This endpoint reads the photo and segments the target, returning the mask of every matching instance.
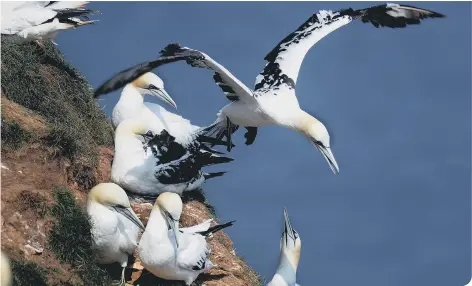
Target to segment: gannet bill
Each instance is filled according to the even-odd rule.
[[[176,193],[166,193],[161,194],[157,199],[152,210],[145,230],[138,245],[138,253],[144,268],[156,276],[164,279],[171,280],[185,281],[186,285],[191,285],[199,274],[210,269],[213,265],[209,259],[210,250],[206,238],[210,235],[216,232],[232,225],[234,221],[223,224],[210,227],[205,230],[200,229],[194,232],[188,230],[182,231],[179,227],[179,222],[182,211],[182,200]]]
[[[99,251],[99,263],[108,264],[117,262],[122,266],[121,285],[125,285],[125,279],[124,277],[125,269],[128,263],[128,256],[132,255],[138,243],[138,236],[140,229],[145,229],[144,226],[132,209],[126,192],[120,187],[113,183],[101,183],[94,187],[88,194],[87,207],[87,212],[90,217],[93,243],[93,247]]]
[[[19,42],[26,42],[38,40],[50,39],[52,42],[56,36],[58,31],[65,30],[94,23],[96,20],[89,20],[88,15],[98,12],[93,10],[82,8],[89,2],[85,1],[33,1],[29,2],[21,1],[16,2],[2,2],[2,23],[1,34],[5,35],[14,36],[13,39]]]
[[[348,9],[335,12],[323,10],[312,16],[295,31],[286,37],[265,57],[266,65],[263,71],[257,76],[254,90],[250,89],[240,81],[225,68],[203,52],[200,56],[190,56],[185,60],[192,66],[208,68],[214,71],[214,79],[231,102],[220,110],[212,127],[212,133],[218,138],[227,137],[230,145],[231,134],[237,130],[239,125],[247,128],[245,136],[247,145],[252,144],[257,134],[257,127],[269,125],[279,125],[295,130],[306,136],[327,161],[331,169],[336,174],[340,170],[331,150],[330,136],[324,124],[319,120],[300,108],[295,91],[296,83],[301,64],[308,51],[320,40],[330,33],[354,20],[359,19],[364,23],[369,22],[376,26],[398,28],[413,24],[419,24],[421,19],[445,17],[435,12],[410,6],[394,4],[386,4],[365,9],[358,10]],[[188,48],[182,48],[177,44],[171,44],[165,48],[164,56],[179,56],[180,52],[189,53],[188,51],[199,52]],[[232,148],[229,144],[228,151]]]
[[[271,281],[266,286],[299,286],[296,283],[296,273],[300,257],[301,245],[301,241],[300,237],[291,224],[286,210],[284,207],[284,231],[283,231],[280,243],[280,261],[276,272]]]
[[[1,277],[0,282],[1,280],[1,286],[8,286],[12,285],[12,272],[9,259],[3,251],[0,251],[1,267]]]
[[[219,155],[222,153],[205,146],[207,138],[197,133],[191,136],[194,140],[186,145],[179,144],[165,129],[158,134],[154,134],[147,125],[141,121],[133,119],[128,119],[121,122],[118,126],[115,133],[115,155],[112,165],[111,180],[128,191],[138,194],[156,196],[163,192],[173,192],[179,194],[183,192],[199,188],[207,179],[223,175],[225,172],[207,173],[201,172],[203,167],[232,161],[233,159]],[[214,142],[210,138],[208,142]]]

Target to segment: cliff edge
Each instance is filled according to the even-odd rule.
[[[19,45],[5,41],[2,37],[1,56],[1,242],[2,251],[11,259],[15,285],[111,285],[120,277],[119,265],[103,267],[93,263],[96,253],[91,249],[90,226],[84,211],[87,192],[96,184],[109,181],[113,151],[113,130],[106,117],[93,98],[92,89],[85,78],[73,67],[65,61],[62,55],[54,45],[48,42]],[[259,276],[235,253],[231,239],[223,232],[219,232],[209,240],[212,250],[211,259],[217,266],[208,273],[201,275],[194,285],[262,285]],[[183,198],[184,208],[181,222],[182,226],[189,226],[215,217],[214,211],[201,191],[187,193]],[[143,270],[138,259],[130,264],[134,268],[127,270],[127,285],[184,285],[183,283],[160,280]],[[132,206],[145,225],[152,207],[151,203],[133,203]]]

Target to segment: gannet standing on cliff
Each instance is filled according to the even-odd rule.
[[[254,90],[251,90],[221,65],[204,53],[199,56],[190,56],[185,60],[193,66],[208,68],[214,71],[214,80],[221,88],[231,103],[222,108],[211,130],[218,139],[225,135],[228,139],[228,152],[231,148],[231,134],[237,130],[239,126],[244,126],[247,130],[245,135],[247,145],[252,144],[257,134],[257,127],[269,125],[280,125],[298,131],[309,139],[312,145],[316,147],[327,161],[331,169],[335,174],[340,171],[331,149],[329,133],[323,123],[300,108],[295,91],[296,83],[301,64],[308,51],[320,40],[330,33],[354,20],[359,19],[364,23],[369,22],[376,27],[383,26],[394,28],[398,28],[413,24],[419,24],[423,18],[445,17],[438,13],[406,5],[386,4],[359,10],[348,9],[335,12],[331,11],[322,11],[312,16],[295,31],[283,39],[265,58],[267,62],[263,71],[257,76]],[[170,44],[162,55],[171,56],[179,56],[181,52],[187,53],[199,51],[186,48],[182,48],[177,44]]]
[[[296,273],[300,257],[301,245],[301,240],[298,234],[291,225],[286,209],[284,209],[284,230],[280,242],[280,261],[276,273],[273,277],[271,281],[266,286],[299,286],[296,283]]]
[[[100,263],[108,264],[118,262],[122,268],[121,285],[125,284],[124,272],[128,262],[128,256],[132,255],[138,243],[138,236],[140,229],[144,230],[144,226],[132,209],[127,195],[125,191],[117,185],[113,183],[101,183],[94,187],[88,194],[87,207],[87,212],[90,217],[93,247],[100,252],[99,259]]]
[[[198,134],[191,135],[192,141],[185,145],[179,143],[164,129],[158,134],[154,134],[144,122],[133,119],[126,119],[119,124],[115,132],[115,156],[112,164],[111,177],[112,181],[129,191],[136,194],[156,196],[164,192],[171,192],[179,194],[183,192],[199,188],[207,179],[223,175],[225,172],[207,173],[202,172],[203,167],[211,165],[229,162],[233,160],[210,148],[205,145],[206,137]]]
[[[213,265],[208,258],[210,251],[206,237],[233,224],[233,222],[215,226],[202,230],[187,228],[185,232],[179,229],[179,222],[182,211],[182,200],[177,194],[171,193],[162,193],[157,199],[152,210],[145,230],[140,240],[138,248],[139,256],[144,268],[156,276],[164,279],[171,280],[185,281],[186,285],[191,285],[199,274],[210,269]]]
[[[53,41],[59,31],[74,28],[85,25],[91,24],[95,22],[88,19],[88,15],[92,14],[97,12],[92,10],[83,8],[89,2],[85,1],[33,1],[1,2],[2,7],[1,34],[12,36],[17,35],[16,40],[20,42],[49,39]]]

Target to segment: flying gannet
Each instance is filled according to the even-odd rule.
[[[121,285],[125,285],[125,279],[124,277],[125,269],[128,263],[128,256],[132,255],[138,243],[138,236],[140,229],[144,230],[144,226],[132,209],[126,192],[120,187],[113,183],[101,183],[94,187],[88,194],[87,208],[87,212],[90,217],[93,243],[93,247],[99,251],[99,263],[108,264],[116,262],[122,266]]]
[[[169,44],[160,55],[167,56],[179,56],[181,52],[188,53],[193,50],[194,53],[186,58],[187,63],[193,66],[207,68],[214,71],[214,79],[231,103],[223,107],[218,114],[217,118],[210,131],[218,138],[227,137],[228,152],[231,148],[231,134],[237,130],[239,126],[244,126],[247,130],[245,135],[247,145],[252,144],[257,134],[257,127],[269,125],[280,125],[298,131],[309,139],[312,145],[316,147],[327,161],[331,169],[336,175],[340,170],[331,150],[329,133],[323,123],[300,108],[295,91],[296,83],[301,64],[308,51],[320,40],[333,31],[357,19],[365,23],[369,22],[375,26],[398,28],[413,24],[419,24],[423,18],[445,17],[438,13],[410,6],[394,4],[386,4],[365,9],[358,10],[348,9],[335,12],[323,10],[313,15],[296,30],[283,39],[265,58],[267,63],[264,69],[256,78],[255,89],[251,90],[221,65],[203,52],[198,56],[194,55],[199,51],[186,48],[182,48],[177,44]]]
[[[118,126],[115,133],[115,156],[112,164],[111,177],[112,181],[129,191],[137,194],[155,196],[163,192],[172,192],[180,194],[185,191],[194,190],[200,187],[207,179],[223,175],[225,172],[205,173],[200,170],[205,166],[229,162],[234,160],[220,155],[221,153],[206,146],[205,143],[207,138],[197,133],[190,137],[194,140],[185,146],[179,143],[164,129],[159,134],[155,134],[141,121],[133,119],[128,119],[121,122]]]
[[[179,222],[182,211],[182,200],[177,194],[171,193],[163,193],[157,199],[152,210],[145,230],[139,243],[138,250],[139,256],[144,268],[156,276],[168,280],[172,280],[185,281],[186,285],[191,285],[199,274],[210,269],[213,265],[208,258],[210,251],[206,238],[210,235],[216,232],[232,225],[234,221],[211,227],[207,224],[205,228],[200,226],[195,228],[179,229]]]
[[[289,219],[286,208],[284,211],[284,228],[280,242],[280,261],[276,272],[271,281],[266,286],[299,286],[296,282],[296,273],[300,257],[301,245],[301,240],[298,234],[292,226]]]
[[[48,39],[53,41],[60,30],[65,30],[94,23],[96,20],[89,20],[88,15],[98,12],[93,10],[82,8],[89,2],[85,1],[17,1],[13,2],[7,1],[2,1],[2,9],[1,34],[11,36],[13,40],[21,43],[31,41]]]

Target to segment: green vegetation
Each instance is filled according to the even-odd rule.
[[[82,280],[86,281],[86,285],[111,285],[111,280],[106,271],[98,267],[95,263],[97,257],[95,252],[92,248],[91,227],[88,216],[77,204],[73,194],[66,188],[55,189],[55,196],[56,202],[50,211],[56,220],[53,225],[48,240],[50,249],[55,253],[59,260],[70,264]]]
[[[47,286],[45,270],[38,265],[34,263],[30,262],[24,262],[12,260],[11,263],[13,277],[13,281],[12,286]]]
[[[21,147],[31,139],[32,135],[28,131],[24,129],[15,121],[6,121],[2,120],[1,125],[1,141],[3,150],[15,150]]]
[[[56,47],[48,41],[44,41],[41,46],[34,42],[27,44],[19,45],[11,42],[2,37],[1,59],[2,93],[9,99],[43,116],[48,122],[51,129],[48,138],[49,144],[59,149],[59,155],[72,159],[79,159],[87,164],[95,166],[98,161],[97,145],[111,145],[113,141],[113,131],[104,114],[93,97],[92,89],[86,80],[78,71],[65,61],[62,55]]]

